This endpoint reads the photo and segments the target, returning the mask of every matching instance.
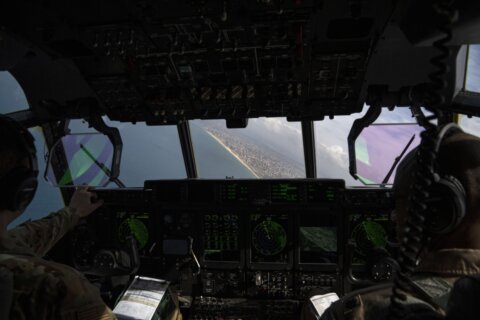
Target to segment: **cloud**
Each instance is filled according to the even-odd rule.
[[[365,107],[362,113],[350,116],[338,116],[333,119],[327,119],[315,122],[315,135],[316,147],[317,169],[317,176],[320,178],[331,178],[344,179],[347,185],[361,185],[361,183],[353,178],[349,172],[349,162],[347,138],[354,120],[361,117],[365,114],[367,107]]]
[[[332,145],[327,147],[326,148],[327,152],[334,158],[339,165],[345,168],[348,166],[344,165],[348,162],[348,154],[341,146],[337,145]]]
[[[252,119],[251,121],[253,125],[262,125],[262,121],[266,128],[268,128],[277,133],[287,134],[287,135],[291,134],[296,135],[301,134],[301,127],[299,122],[289,122],[284,118],[261,118],[259,119]]]

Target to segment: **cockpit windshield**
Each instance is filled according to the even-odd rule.
[[[119,179],[128,187],[142,187],[145,180],[154,179],[181,179],[186,178],[186,173],[181,149],[177,130],[175,126],[148,126],[143,123],[134,124],[111,121],[106,116],[104,119],[108,125],[119,129],[123,144],[123,148]],[[79,120],[72,120],[70,124],[70,128],[74,133],[97,132],[91,128],[88,128],[85,123]],[[108,187],[115,187],[114,183],[110,183]]]
[[[303,153],[302,134],[300,122],[288,122],[283,118],[261,118],[250,120],[246,129],[227,129],[224,120],[199,120],[191,121],[192,135],[199,176],[203,178],[223,178],[227,177],[242,178],[305,178],[305,166]]]
[[[225,120],[195,120],[189,122],[195,162],[199,178],[219,179],[284,178],[306,178],[301,122],[289,122],[284,118],[259,118],[250,120],[246,129],[227,129]],[[356,180],[350,176],[348,167],[349,161],[347,138],[354,120],[363,116],[369,107],[365,106],[364,111],[354,116],[342,116],[315,122],[314,130],[315,134],[316,165],[318,178],[344,178],[347,185],[356,186],[367,184],[391,184],[395,175],[395,155],[404,155],[418,144],[418,134],[422,129],[415,123],[409,108],[397,108],[393,111],[384,111],[373,125],[365,129],[357,141],[357,163],[360,179]],[[146,179],[180,179],[186,177],[185,165],[180,145],[178,131],[175,126],[148,126],[142,123],[133,124],[110,121],[104,117],[107,124],[120,130],[124,146],[121,168],[120,178],[127,187],[141,187]],[[70,124],[73,133],[93,132],[88,128],[79,120],[72,120]],[[410,142],[412,134],[417,137]]]
[[[301,122],[290,122],[283,118],[251,118],[246,129],[227,129],[225,120],[194,120],[189,122],[198,177],[222,179],[229,178],[306,178],[305,163],[302,136]],[[357,156],[356,161],[359,179],[352,178],[348,169],[349,158],[347,142],[347,137],[354,120],[363,117],[368,107],[365,105],[363,112],[349,116],[341,116],[314,122],[317,178],[342,178],[349,186],[374,185],[387,185],[393,182],[398,160],[418,145],[421,128],[416,123],[409,108],[397,107],[392,111],[384,110],[374,124],[364,129],[355,144]],[[177,128],[173,125],[161,126],[148,126],[141,122],[136,124],[113,121],[103,117],[107,124],[120,130],[124,146],[122,156],[120,180],[128,187],[141,187],[146,179],[181,179],[187,176]],[[9,90],[8,94],[3,94],[2,113],[8,113],[28,108],[23,91],[13,77],[7,72],[3,72],[0,78],[2,90]],[[475,66],[478,59],[474,59],[480,52],[479,46],[471,46],[467,80],[467,90],[474,90],[478,83]],[[71,133],[97,132],[80,120],[70,120]],[[475,133],[477,125],[476,120],[463,117],[459,121],[466,131]],[[103,175],[90,178],[106,182],[107,175]],[[51,181],[59,182],[66,178],[65,173],[56,181],[52,171]],[[78,160],[77,173],[84,168]],[[88,157],[88,152],[82,152],[83,158]],[[94,161],[90,161],[90,167],[95,167]],[[106,150],[111,161],[111,151]],[[111,182],[107,187],[115,187]],[[99,174],[101,169],[93,170]]]

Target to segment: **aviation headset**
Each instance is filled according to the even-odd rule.
[[[428,195],[426,202],[427,207],[425,219],[425,230],[430,235],[441,235],[449,233],[457,227],[464,218],[466,211],[466,192],[461,182],[455,177],[438,172],[438,166],[433,161],[429,165],[432,169],[431,173],[433,176],[433,182],[427,191]],[[439,128],[435,144],[433,160],[437,159],[442,141],[447,137],[464,132],[455,123],[449,123]]]
[[[21,148],[24,150],[29,162],[29,168],[21,164],[18,165],[0,177],[0,209],[6,209],[14,211],[23,211],[30,203],[33,200],[38,184],[37,178],[38,174],[38,166],[36,154],[36,149],[34,143],[34,139],[30,132],[14,120],[4,115],[0,115],[0,127],[4,127],[9,136],[15,143],[19,143]]]

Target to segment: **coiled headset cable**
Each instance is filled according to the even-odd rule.
[[[447,45],[452,38],[452,24],[456,17],[456,12],[453,8],[453,1],[440,0],[434,3],[434,9],[440,22],[439,29],[443,35],[440,39],[435,41],[433,45],[440,53],[430,60],[435,69],[429,76],[432,83],[427,109],[434,114],[427,117],[422,113],[417,117],[418,123],[426,129],[421,135],[421,142],[417,151],[417,170],[414,177],[415,181],[410,193],[409,199],[407,223],[404,231],[398,258],[398,267],[395,273],[389,310],[389,318],[395,320],[403,319],[408,315],[404,304],[407,299],[407,293],[412,291],[412,282],[410,278],[417,266],[420,253],[426,242],[425,231],[425,219],[428,207],[426,201],[430,195],[429,189],[436,181],[435,164],[438,148],[442,140],[449,130],[448,125],[439,132],[437,125],[433,123],[434,120],[443,121],[445,113],[441,111],[446,101],[444,91],[448,85],[447,77],[448,69],[447,61],[452,53]]]

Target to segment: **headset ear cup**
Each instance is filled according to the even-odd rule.
[[[440,235],[449,233],[458,226],[465,216],[466,208],[466,195],[463,187],[459,180],[451,176],[444,176],[430,188],[430,196],[426,203],[427,207],[426,219],[425,224],[425,228],[430,235]]]
[[[13,211],[21,210],[22,211],[28,206],[33,199],[38,185],[38,182],[33,172],[27,168],[23,167],[17,167],[12,170],[6,175],[2,177],[0,189],[0,196],[1,208]]]
[[[31,176],[23,181],[23,182],[19,187],[14,199],[15,203],[15,207],[19,210],[23,212],[33,199],[35,195],[38,186],[38,182],[35,177]]]

